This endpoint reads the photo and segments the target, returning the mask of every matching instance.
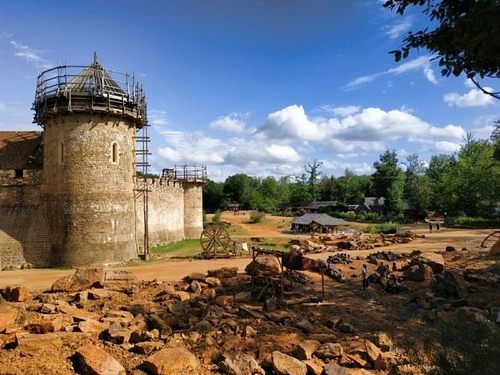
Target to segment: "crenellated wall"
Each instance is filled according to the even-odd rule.
[[[160,179],[147,179],[148,199],[148,224],[149,246],[152,247],[188,238],[194,238],[199,237],[203,229],[202,216],[202,194],[201,185],[197,188],[192,184],[176,180]],[[139,243],[139,247],[143,249],[142,239],[144,234],[144,193],[140,190],[136,200],[137,236]],[[138,186],[143,188],[142,181],[138,181]]]

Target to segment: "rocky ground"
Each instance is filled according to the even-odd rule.
[[[282,282],[274,255],[261,260],[260,275],[255,278],[236,268],[228,267],[193,273],[187,270],[185,279],[175,282],[137,279],[133,270],[124,271],[95,269],[80,270],[55,282],[50,290],[41,291],[15,285],[1,288],[0,317],[0,374],[300,374],[403,374],[405,369],[397,364],[401,357],[401,345],[405,338],[419,336],[432,322],[441,317],[462,314],[490,325],[493,329],[500,303],[499,257],[488,256],[486,250],[474,249],[426,253],[410,252],[397,256],[397,269],[392,273],[403,281],[404,289],[387,291],[374,281],[365,291],[361,286],[360,273],[361,265],[366,264],[375,281],[377,264],[382,262],[392,268],[394,259],[385,251],[372,252],[370,256],[349,256],[349,262],[342,252],[328,253],[340,259],[334,266],[342,272],[342,282],[328,276],[324,278],[324,293],[321,274],[312,270],[294,272]]]

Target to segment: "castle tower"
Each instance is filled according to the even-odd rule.
[[[184,195],[184,230],[186,238],[195,238],[200,236],[203,230],[203,215],[202,192],[202,188],[207,179],[206,166],[197,166],[189,167],[185,165],[182,166],[176,166],[178,178],[183,181]]]
[[[135,135],[137,130],[147,125],[145,96],[140,86],[128,75],[104,69],[98,62],[96,54],[90,66],[59,66],[39,74],[34,105],[35,121],[44,128],[44,195],[46,200],[51,238],[51,266],[75,266],[121,262],[138,258],[135,224],[134,176],[136,172]]]

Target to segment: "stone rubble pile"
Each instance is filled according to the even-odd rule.
[[[304,253],[315,253],[328,251],[349,250],[368,250],[381,247],[385,247],[401,243],[409,243],[417,239],[424,237],[407,230],[406,232],[393,234],[355,234],[349,235],[345,234],[339,235],[332,234],[322,235],[314,235],[309,239],[292,243],[290,249],[300,251]]]
[[[204,274],[191,274],[181,282],[172,285],[157,281],[140,282],[129,272],[105,272],[101,269],[79,270],[76,274],[57,281],[50,292],[35,293],[23,287],[10,287],[0,290],[4,300],[0,305],[0,350],[2,357],[51,356],[61,353],[65,365],[45,371],[61,374],[212,374],[343,374],[369,374],[373,371],[388,371],[396,360],[391,341],[383,332],[370,341],[354,335],[354,328],[338,318],[330,320],[329,326],[314,324],[288,310],[264,309],[261,303],[252,300],[251,276],[236,273],[237,269],[224,268]],[[285,333],[294,339],[280,344],[264,339],[271,331],[273,335]],[[341,339],[338,332],[352,332],[351,336]]]

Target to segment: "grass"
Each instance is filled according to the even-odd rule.
[[[185,258],[191,258],[197,255],[202,251],[199,239],[185,239],[180,241],[179,241],[160,246],[155,247],[150,249],[150,254],[163,254],[170,258],[176,258],[180,259]]]

